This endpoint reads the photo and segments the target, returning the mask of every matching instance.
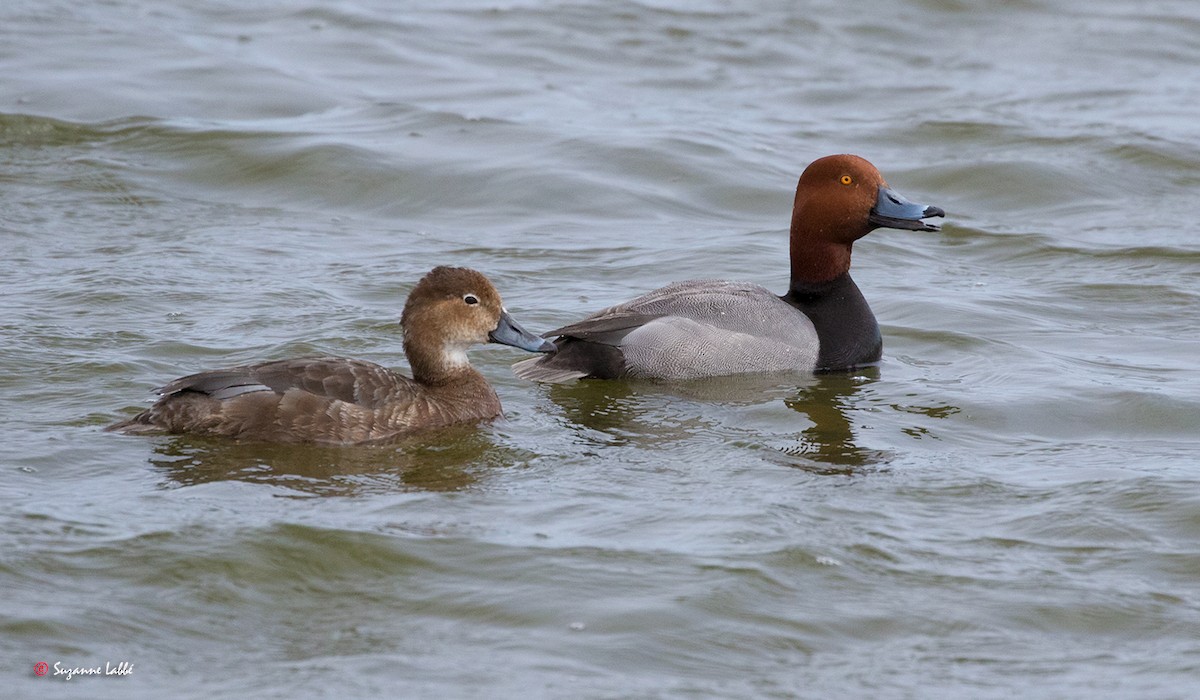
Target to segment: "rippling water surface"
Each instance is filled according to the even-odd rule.
[[[1200,253],[1195,212],[1200,179],[1200,5],[1190,1],[868,2],[348,2],[19,0],[0,7],[0,415],[6,428],[0,485],[0,634],[7,697],[746,697],[1194,698],[1200,670]],[[471,265],[490,275],[524,324],[542,331],[673,280],[716,276],[787,287],[786,230],[795,180],[808,161],[830,152],[856,152],[875,162],[897,190],[949,212],[941,234],[879,230],[856,245],[855,276],[883,325],[882,366],[846,376],[741,378],[679,385],[595,381],[556,387],[522,384],[507,369],[519,353],[495,345],[472,353],[505,402],[506,419],[382,448],[315,449],[102,434],[101,427],[140,408],[154,386],[195,369],[316,352],[350,355],[404,368],[396,320],[410,286],[435,264]],[[131,676],[65,678],[53,669],[133,663]]]

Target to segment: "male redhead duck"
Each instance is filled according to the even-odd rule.
[[[493,341],[534,352],[552,352],[553,344],[523,329],[507,312],[496,289],[484,275],[471,269],[441,266],[428,273],[410,293],[401,316],[404,349],[412,369],[412,379],[367,361],[334,357],[302,358],[267,362],[203,372],[177,379],[156,391],[162,396],[148,410],[105,429],[129,434],[184,433],[270,442],[344,444],[383,441],[419,430],[490,419],[502,414],[499,398],[483,376],[471,366],[465,352],[469,346]]]
[[[755,372],[843,370],[878,362],[883,344],[876,319],[849,273],[853,243],[878,227],[926,231],[940,228],[921,219],[945,216],[941,208],[912,203],[891,189],[869,161],[855,155],[833,155],[816,160],[805,169],[797,185],[790,234],[791,280],[789,290],[781,297],[756,284],[715,280],[678,282],[598,312],[578,322],[546,333],[546,337],[558,336],[554,354],[517,363],[512,367],[518,378],[561,383],[580,378],[646,378],[680,380]]]

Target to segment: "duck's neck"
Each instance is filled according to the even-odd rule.
[[[470,365],[463,350],[448,352],[441,348],[431,350],[405,342],[405,351],[415,381],[423,385],[440,386],[482,383],[486,385],[486,379]]]
[[[819,344],[818,370],[840,370],[877,362],[882,355],[882,340],[877,321],[865,299],[847,271],[827,280],[814,282],[798,280],[794,263],[792,280],[788,293],[781,298],[807,315],[816,328]]]
[[[798,234],[794,231],[790,238],[791,288],[795,289],[799,285],[807,285],[831,281],[847,274],[850,267],[852,248],[848,245],[837,243],[813,241],[813,237]]]

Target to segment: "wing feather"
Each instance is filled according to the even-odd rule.
[[[177,379],[157,390],[163,396],[189,391],[205,394],[217,399],[227,399],[259,391],[283,394],[291,390],[299,390],[317,397],[335,400],[374,409],[388,402],[402,401],[418,394],[414,381],[379,365],[361,360],[333,357],[307,357],[261,363],[202,372]]]

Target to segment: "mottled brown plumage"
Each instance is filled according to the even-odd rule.
[[[414,374],[412,379],[370,362],[336,357],[296,358],[207,371],[176,379],[158,390],[161,397],[146,411],[106,429],[130,434],[183,433],[272,442],[345,444],[384,441],[421,430],[494,418],[502,413],[499,398],[483,376],[470,366],[465,353],[468,346],[492,341],[543,353],[554,346],[522,329],[504,310],[499,293],[481,273],[465,268],[438,267],[424,277],[410,294],[401,318],[405,350]]]

